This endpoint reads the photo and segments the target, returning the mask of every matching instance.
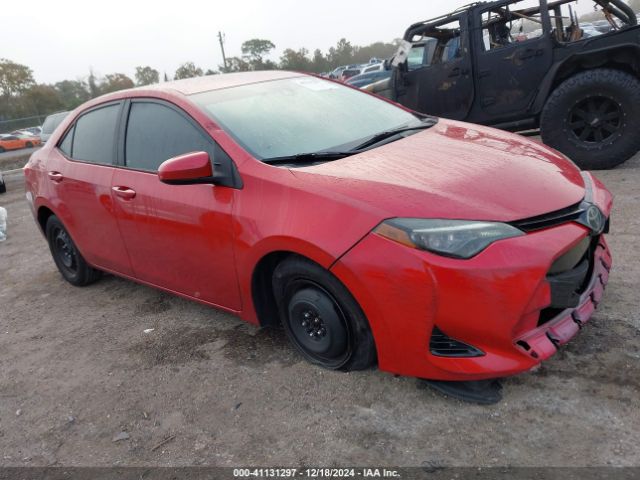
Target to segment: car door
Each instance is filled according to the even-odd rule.
[[[467,15],[463,13],[453,18],[445,25],[426,33],[411,52],[406,71],[402,76],[401,83],[397,88],[398,94],[398,102],[412,109],[425,113],[457,120],[462,120],[466,118],[473,103],[474,95],[472,68],[472,59],[469,48],[469,37],[466,27]],[[421,56],[422,64],[415,64],[416,55]]]
[[[477,89],[478,109],[471,120],[479,121],[483,123],[495,123],[508,120],[512,117],[523,117],[538,93],[538,89],[553,63],[553,41],[548,27],[541,28],[536,33],[517,35],[513,33],[516,28],[513,20],[501,22],[500,16],[509,18],[503,7],[492,9],[488,8],[480,12],[481,16],[476,19],[476,66],[478,87]]]
[[[5,138],[6,146],[5,148],[8,150],[12,150],[21,148],[22,147],[22,143],[20,140],[17,136],[12,135]]]
[[[82,254],[89,263],[99,268],[127,275],[132,275],[132,269],[120,234],[115,216],[111,190],[117,143],[117,127],[123,102],[112,102],[94,108],[80,115],[70,127],[51,153],[47,161],[47,179],[53,191],[56,210]]]
[[[206,151],[219,169],[219,164],[232,161],[197,123],[182,110],[169,103],[147,99],[138,99],[130,102],[123,151],[123,164],[113,176],[113,200],[117,206],[118,223],[137,278],[141,280],[184,295],[234,310],[241,310],[240,295],[236,275],[232,245],[233,233],[232,212],[234,189],[210,184],[184,185],[168,185],[160,182],[157,176],[158,166],[169,158],[194,151]]]

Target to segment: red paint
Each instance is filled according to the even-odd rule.
[[[183,181],[196,180],[213,176],[213,172],[211,163],[209,156],[206,152],[193,152],[187,154],[172,158],[161,164],[158,170],[158,176],[161,181],[167,183],[174,181]]]
[[[550,295],[545,276],[552,262],[587,236],[587,228],[571,223],[495,243],[471,260],[456,260],[405,247],[370,232],[383,220],[392,217],[418,217],[510,221],[547,213],[579,202],[586,195],[582,177],[572,164],[547,147],[515,135],[484,127],[443,120],[434,128],[359,155],[316,166],[289,170],[263,164],[250,155],[184,96],[189,93],[299,75],[285,72],[257,72],[250,74],[207,77],[116,93],[90,101],[68,116],[46,145],[32,156],[24,172],[34,212],[47,207],[61,218],[86,260],[98,268],[230,311],[253,323],[258,323],[252,297],[252,275],[258,262],[272,252],[291,252],[305,256],[332,271],[348,288],[365,312],[374,334],[381,369],[399,374],[438,379],[461,380],[504,376],[528,370],[555,352],[555,347],[537,334],[538,312],[549,304]],[[159,174],[71,161],[55,147],[64,131],[81,112],[104,101],[148,96],[171,102],[199,123],[234,161],[244,188],[236,189],[208,184],[168,185],[159,181],[210,176],[201,154],[189,154],[163,163]],[[431,356],[428,347],[431,328],[435,324],[458,340],[467,341],[487,353],[484,357],[454,359]],[[599,281],[589,293],[591,303],[582,303],[575,313],[585,323],[605,285],[612,259],[604,242],[599,254],[606,269],[596,271]],[[594,200],[608,217],[612,204],[610,193],[595,178]],[[564,343],[575,333],[571,325],[552,324],[553,330]],[[540,350],[535,358],[515,343],[526,337]]]

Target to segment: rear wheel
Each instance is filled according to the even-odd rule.
[[[46,226],[46,235],[52,255],[57,267],[64,279],[73,285],[78,286],[83,286],[91,284],[100,278],[101,272],[91,267],[84,259],[64,226],[56,216],[52,215],[48,220]]]
[[[26,142],[26,148],[33,148],[33,143],[31,142]]]
[[[611,168],[625,161],[640,150],[640,137],[637,133],[640,129],[640,81],[634,76],[622,71],[610,69],[595,69],[579,73],[564,82],[550,95],[541,117],[541,133],[544,143],[559,150],[584,169],[602,169]]]
[[[312,262],[300,257],[291,257],[278,265],[273,275],[273,288],[281,319],[285,331],[293,346],[310,362],[332,370],[358,370],[367,368],[375,364],[376,354],[373,337],[364,314],[355,300],[341,282],[327,270]]]
[[[4,153],[6,151],[4,147],[0,146],[0,153]]]

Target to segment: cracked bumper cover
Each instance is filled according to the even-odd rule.
[[[608,282],[612,261],[606,242],[602,239],[598,244],[594,254],[594,267],[591,280],[587,289],[581,296],[577,307],[565,310],[559,314],[552,320],[516,339],[516,343],[526,354],[539,361],[545,360],[554,354],[559,346],[568,343],[589,320],[602,299],[604,291]]]

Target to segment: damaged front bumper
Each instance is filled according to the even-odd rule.
[[[604,237],[599,237],[594,254],[592,275],[586,291],[580,296],[578,304],[575,308],[568,308],[559,313],[556,317],[546,322],[542,325],[516,339],[515,344],[525,353],[535,360],[540,361],[546,360],[556,352],[558,347],[569,342],[589,320],[602,299],[609,278],[609,274],[612,264],[612,258]]]

